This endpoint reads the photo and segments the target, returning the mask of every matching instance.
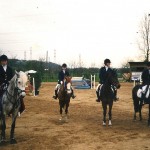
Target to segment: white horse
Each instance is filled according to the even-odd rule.
[[[11,112],[12,116],[12,120],[10,136],[10,143],[13,144],[17,143],[17,141],[15,139],[14,134],[16,118],[17,118],[20,106],[20,99],[24,97],[25,97],[26,93],[25,92],[25,87],[27,83],[28,79],[27,72],[25,72],[19,71],[21,72],[16,72],[14,76],[10,81],[7,89],[4,93],[1,100],[2,100],[2,111],[0,115],[1,125],[1,135],[0,144],[4,144],[6,139],[5,136],[6,125],[5,121],[6,115],[10,114]]]

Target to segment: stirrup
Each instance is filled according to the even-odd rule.
[[[77,96],[72,95],[72,99],[73,99]]]
[[[100,99],[96,99],[96,102],[100,102]]]
[[[52,97],[55,99],[57,99],[57,96],[55,95]]]
[[[115,101],[119,101],[119,98],[115,97],[114,100]]]

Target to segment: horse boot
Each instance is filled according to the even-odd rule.
[[[23,99],[24,98],[20,98],[20,103],[21,105],[19,110],[20,114],[24,112],[25,110],[25,105]]]
[[[97,97],[96,102],[100,102],[100,98],[99,93],[97,90],[96,93]]]
[[[55,91],[55,96],[54,94],[53,98],[56,99],[58,98],[58,94],[56,89]]]

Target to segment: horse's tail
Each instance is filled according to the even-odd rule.
[[[132,90],[132,97],[134,106],[134,110],[135,112],[139,112],[140,104],[140,98],[137,97],[137,92],[140,87],[140,85],[136,85]]]

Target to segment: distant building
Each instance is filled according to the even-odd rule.
[[[135,81],[133,80],[140,82],[142,82],[141,77],[141,75],[143,71],[146,67],[147,66],[147,62],[128,62],[130,66],[131,76],[131,81]]]

